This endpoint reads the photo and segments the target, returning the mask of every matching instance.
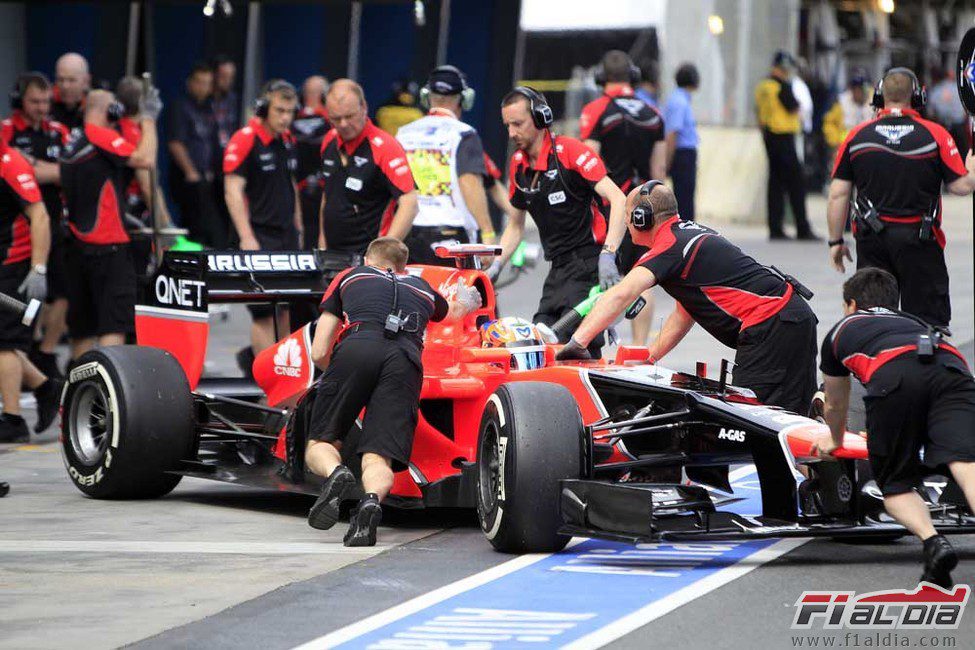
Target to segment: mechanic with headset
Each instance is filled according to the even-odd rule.
[[[267,82],[260,97],[255,102],[255,114],[246,126],[234,133],[224,153],[225,197],[234,229],[231,233],[231,245],[246,251],[263,250],[267,251],[299,249],[302,221],[294,176],[296,165],[294,140],[289,129],[295,114],[298,99],[296,89],[287,81],[276,79]],[[274,343],[274,317],[278,317],[278,331],[290,332],[287,309],[276,315],[274,305],[248,305],[252,316],[251,347],[254,356]],[[244,363],[245,373],[251,364]]]
[[[49,248],[49,221],[34,173],[28,161],[15,149],[0,140],[0,292],[12,297],[43,301],[47,290],[45,270]],[[38,405],[38,421],[34,430],[39,433],[49,426],[58,410],[62,385],[58,379],[50,379],[37,369],[25,356],[32,338],[32,331],[21,322],[19,315],[5,309],[0,314],[0,395],[3,405],[0,417],[0,443],[28,441],[29,437],[27,426],[19,411],[22,383],[33,389]]]
[[[854,186],[858,193],[852,206],[857,268],[876,267],[890,271],[897,280],[902,309],[934,325],[949,326],[950,316],[949,280],[944,256],[945,236],[941,228],[941,193],[943,183],[952,194],[965,195],[975,191],[975,159],[970,152],[964,163],[952,138],[943,127],[920,117],[918,112],[925,104],[925,90],[910,69],[901,67],[888,70],[875,89],[872,105],[879,110],[876,119],[862,124],[851,131],[838,149],[828,198],[829,254],[831,265],[840,272],[845,271],[844,257],[853,260],[843,234]]]
[[[42,334],[42,340],[30,350],[29,359],[48,376],[62,377],[54,352],[56,347],[67,328],[65,320],[68,305],[64,264],[64,246],[65,234],[58,159],[68,139],[68,129],[60,123],[50,119],[52,92],[51,84],[42,72],[28,72],[20,75],[10,95],[12,114],[0,124],[0,139],[7,145],[17,149],[32,166],[50,222],[50,251],[47,258],[47,289],[46,304],[40,317]]]
[[[446,244],[477,242],[479,231],[481,243],[494,244],[497,239],[490,218],[483,184],[484,152],[480,138],[474,128],[460,121],[462,111],[472,108],[476,91],[468,86],[464,73],[450,64],[433,69],[420,92],[420,104],[429,110],[425,117],[401,127],[395,136],[406,152],[410,167],[418,189],[418,213],[405,243],[410,250],[411,263],[453,266],[453,260],[437,258],[434,253],[435,247]]]
[[[580,119],[580,138],[604,159],[610,177],[625,194],[635,186],[652,179],[664,179],[666,175],[666,145],[663,119],[657,110],[635,96],[633,86],[640,81],[640,71],[627,54],[619,50],[611,50],[604,55],[595,75],[596,83],[603,86],[603,95],[583,108]],[[643,296],[647,305],[631,322],[633,333],[633,344],[639,346],[646,345],[653,314],[652,292]],[[627,232],[620,245],[618,263],[625,274],[647,250],[634,246]]]
[[[649,346],[649,358],[655,363],[679,343],[696,322],[724,345],[736,350],[733,384],[751,389],[761,402],[805,414],[816,389],[816,318],[806,301],[813,295],[796,280],[756,261],[714,230],[680,218],[674,193],[659,181],[651,181],[631,191],[626,204],[631,208],[628,225],[635,244],[649,247],[649,251],[619,284],[602,296],[558,355],[558,360],[587,358],[586,345],[610,324],[644,291],[658,284],[678,302],[655,342]]]
[[[98,343],[103,346],[123,344],[126,334],[134,331],[134,308],[136,297],[136,281],[123,214],[125,190],[130,178],[129,168],[148,169],[155,165],[157,150],[156,121],[162,109],[158,91],[154,88],[141,99],[140,113],[141,139],[137,145],[131,144],[112,127],[122,117],[124,109],[111,92],[100,90],[92,91],[86,99],[84,128],[72,136],[60,159],[61,179],[69,234],[65,251],[69,307],[67,317],[74,360]]]
[[[325,136],[332,128],[325,105],[328,82],[325,77],[318,75],[307,77],[302,86],[301,95],[301,105],[291,127],[296,143],[297,163],[296,176],[303,222],[304,238],[304,249],[311,250],[317,246],[319,237],[319,211],[324,183],[321,171],[322,165],[320,155],[322,142]]]
[[[421,355],[427,322],[460,319],[481,305],[481,293],[458,280],[453,300],[449,303],[422,278],[405,273],[409,251],[401,241],[387,236],[372,241],[365,252],[365,264],[340,272],[325,292],[311,350],[313,362],[325,371],[314,394],[305,459],[307,468],[326,479],[319,497],[309,512],[308,521],[313,528],[330,529],[338,520],[340,504],[357,482],[351,471],[341,463],[339,449],[363,408],[367,409],[361,424],[361,437],[355,450],[361,458],[362,482],[365,496],[360,500],[344,540],[346,546],[370,546],[376,543],[376,528],[381,518],[380,504],[393,486],[393,472],[406,469],[410,458],[423,378]],[[349,323],[332,350],[332,344],[343,322]]]
[[[408,234],[417,211],[417,193],[404,149],[394,137],[374,125],[367,115],[368,109],[361,86],[350,79],[338,79],[328,89],[326,105],[333,128],[323,139],[321,154],[324,185],[320,214],[319,247],[362,255],[371,241],[382,234],[391,236],[402,241]]]
[[[545,258],[551,265],[533,322],[551,325],[575,305],[586,298],[594,285],[609,288],[621,279],[615,259],[625,228],[624,214],[625,196],[607,174],[604,163],[595,152],[577,139],[552,134],[554,116],[543,95],[533,88],[519,85],[502,99],[502,119],[517,150],[510,159],[509,192],[513,209],[501,241],[502,255],[493,262],[486,273],[494,280],[522,240],[526,212],[530,213],[537,226]],[[599,357],[603,339],[601,331],[588,341],[590,355]],[[610,203],[610,220],[608,231],[598,203],[600,197]]]
[[[952,585],[951,572],[958,560],[949,542],[934,529],[927,506],[915,491],[928,473],[950,473],[956,479],[970,508],[975,507],[975,381],[961,353],[942,339],[942,332],[909,313],[897,312],[898,290],[895,278],[885,270],[870,267],[859,270],[843,284],[844,317],[825,336],[821,352],[821,369],[824,375],[825,419],[832,435],[816,444],[817,450],[828,455],[839,448],[846,430],[851,372],[865,387],[867,446],[871,468],[889,514],[923,541],[924,571],[921,579],[949,589]]]

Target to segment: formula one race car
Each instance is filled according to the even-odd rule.
[[[646,348],[619,348],[613,361],[555,363],[556,346],[540,340],[529,322],[498,324],[494,290],[488,277],[474,267],[477,256],[495,253],[492,247],[469,245],[440,250],[442,257],[456,257],[460,268],[410,266],[448,298],[459,281],[481,293],[483,306],[460,322],[431,323],[425,338],[424,376],[415,441],[408,469],[398,473],[388,504],[401,507],[476,507],[484,533],[496,549],[508,552],[556,551],[574,534],[632,541],[719,539],[824,535],[863,538],[897,537],[907,532],[884,517],[877,489],[860,470],[866,454],[864,438],[849,433],[837,463],[809,456],[813,441],[829,433],[824,425],[810,418],[761,405],[750,392],[727,385],[723,366],[720,381],[650,365]],[[167,252],[136,315],[138,344],[89,351],[69,373],[62,400],[62,446],[68,473],[79,490],[95,498],[150,498],[168,494],[184,476],[317,495],[322,481],[304,469],[304,453],[316,374],[309,357],[314,323],[284,337],[254,360],[253,378],[201,378],[208,337],[208,306],[212,303],[318,303],[327,277],[357,261],[325,253]],[[729,480],[729,466],[754,462],[762,493],[760,516],[744,516],[720,510],[735,500]],[[975,532],[975,520],[966,512],[956,486],[950,485],[930,502],[939,528],[945,532]],[[355,427],[342,447],[346,459],[356,454]]]

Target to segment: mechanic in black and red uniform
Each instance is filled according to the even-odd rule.
[[[522,240],[526,213],[530,213],[538,228],[545,259],[551,262],[534,322],[553,324],[566,312],[587,297],[593,286],[609,287],[619,281],[616,254],[625,229],[624,214],[625,196],[607,174],[605,166],[599,156],[577,139],[551,133],[554,116],[543,95],[530,87],[519,86],[502,98],[502,118],[510,137],[518,148],[511,159],[509,174],[509,195],[513,209],[501,239],[502,255],[494,260],[486,272],[494,280]],[[589,344],[592,357],[599,357],[604,338],[600,332]],[[612,206],[608,229],[599,207],[602,198]]]
[[[865,268],[856,272],[843,286],[844,316],[827,334],[821,348],[821,366],[825,387],[825,418],[832,435],[815,446],[826,455],[839,448],[845,434],[850,395],[850,373],[865,386],[867,446],[871,468],[889,514],[924,542],[924,572],[921,579],[949,589],[952,585],[950,572],[958,562],[950,543],[934,529],[928,507],[916,492],[927,474],[950,472],[961,488],[970,508],[975,508],[975,381],[960,351],[943,340],[937,330],[914,316],[897,311],[898,291],[895,278],[883,269]]]
[[[322,173],[325,185],[322,198],[319,247],[362,255],[370,242],[381,234],[402,240],[409,232],[418,210],[418,199],[414,181],[404,150],[394,137],[375,126],[367,116],[367,106],[362,89],[357,83],[347,79],[338,79],[329,88],[326,105],[333,128],[326,136],[322,144]]]
[[[385,236],[368,244],[364,265],[344,270],[332,281],[324,296],[311,350],[313,362],[325,371],[315,392],[305,462],[313,473],[327,478],[319,498],[309,512],[308,523],[318,529],[332,528],[339,516],[339,505],[357,481],[350,470],[341,463],[339,448],[364,407],[362,434],[356,451],[361,457],[362,481],[365,494],[353,516],[344,541],[346,546],[372,546],[376,540],[376,529],[381,517],[380,503],[393,486],[393,472],[406,469],[410,457],[423,378],[421,355],[427,322],[461,318],[480,306],[480,293],[459,281],[450,304],[422,278],[405,273],[409,250],[400,240]],[[343,322],[348,323],[333,351],[332,344]]]
[[[761,402],[805,414],[816,389],[816,317],[800,294],[810,293],[795,280],[787,279],[753,259],[714,230],[680,218],[674,192],[658,181],[651,181],[632,191],[628,198],[630,232],[634,242],[651,249],[615,288],[604,294],[557,357],[561,359],[585,358],[585,346],[624,311],[644,291],[658,284],[678,302],[649,351],[650,358],[657,361],[676,346],[696,322],[723,344],[736,350],[733,384],[753,390]]]
[[[294,139],[290,132],[297,105],[297,92],[291,84],[282,80],[270,80],[265,85],[260,97],[255,104],[255,115],[245,127],[234,133],[224,153],[223,167],[226,201],[234,228],[231,234],[231,245],[244,250],[296,250],[300,248],[300,233],[303,226],[294,175],[296,164]],[[247,305],[252,316],[251,349],[255,356],[274,343],[274,306],[267,304]],[[278,332],[291,332],[287,310],[278,314]],[[237,359],[247,372],[253,361],[243,361],[240,352]]]
[[[131,178],[130,169],[148,169],[155,164],[157,149],[156,121],[162,109],[162,103],[155,88],[142,99],[140,114],[142,137],[137,146],[133,145],[112,128],[125,111],[111,92],[100,90],[93,91],[87,96],[83,130],[72,136],[61,157],[61,178],[67,216],[68,234],[65,256],[68,279],[69,308],[67,317],[74,360],[97,344],[104,346],[123,344],[126,334],[134,331],[134,309],[136,297],[136,281],[123,214],[126,190]]]
[[[321,146],[325,136],[332,128],[325,106],[325,100],[328,87],[327,78],[316,75],[306,79],[302,87],[302,102],[291,128],[296,141],[297,161],[296,176],[304,228],[304,248],[310,250],[317,246],[319,238],[319,213],[324,182],[321,172]]]
[[[0,140],[0,292],[15,298],[43,300],[47,290],[46,265],[49,248],[49,221],[34,173],[29,163],[19,152]],[[57,379],[50,380],[25,357],[32,339],[32,331],[20,322],[20,315],[4,310],[0,312],[0,397],[3,403],[3,411],[0,415],[0,443],[27,441],[30,434],[20,412],[20,398],[22,383],[33,389],[38,403],[38,420],[34,431],[41,432],[52,422],[59,403],[61,384]]]
[[[635,186],[652,179],[664,180],[666,174],[666,145],[663,119],[657,109],[634,97],[633,85],[640,81],[640,71],[627,54],[619,50],[611,50],[604,55],[596,75],[596,81],[605,88],[602,96],[584,106],[580,118],[580,138],[603,158],[609,176],[625,194]],[[653,314],[652,292],[643,296],[647,303],[643,310],[631,321],[634,345],[641,346],[646,345]],[[622,272],[627,273],[647,251],[641,247],[635,247],[627,232],[621,243],[618,260]]]
[[[47,258],[47,295],[45,307],[40,317],[42,336],[40,342],[30,348],[29,359],[47,375],[59,378],[63,376],[54,355],[55,348],[66,331],[67,296],[64,263],[64,241],[63,210],[58,159],[68,139],[68,129],[60,123],[50,119],[52,88],[46,76],[38,72],[29,72],[20,76],[11,97],[12,115],[0,125],[0,139],[9,146],[17,149],[32,166],[50,222],[50,251]]]
[[[935,325],[948,326],[950,319],[949,279],[944,257],[945,235],[941,228],[941,193],[943,183],[952,194],[966,195],[975,191],[975,159],[970,152],[964,164],[952,138],[943,127],[920,117],[918,111],[924,104],[926,94],[912,71],[906,68],[894,68],[887,72],[875,91],[874,106],[880,109],[877,118],[852,129],[838,150],[830,186],[828,208],[830,261],[839,272],[845,271],[843,258],[852,259],[843,237],[853,187],[857,190],[854,230],[857,268],[872,267],[882,268],[892,273],[898,281],[902,309]]]

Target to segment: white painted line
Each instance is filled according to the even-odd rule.
[[[734,565],[722,569],[640,609],[562,647],[563,650],[588,650],[601,647],[706,594],[795,549],[807,542],[809,538],[781,540],[744,558]]]
[[[753,464],[748,464],[737,468],[729,473],[729,483],[733,483],[748,475],[755,473],[757,470]]]
[[[122,553],[169,554],[232,554],[255,555],[289,555],[304,554],[327,555],[373,555],[391,548],[390,546],[359,547],[346,548],[341,542],[313,543],[213,542],[109,541],[77,540],[0,540],[0,553],[69,552]]]
[[[493,581],[549,557],[552,554],[532,554],[521,556],[486,570],[419,596],[397,606],[374,615],[298,646],[293,650],[315,650],[334,647],[368,633],[459,594]],[[569,546],[582,542],[584,539],[573,539]]]

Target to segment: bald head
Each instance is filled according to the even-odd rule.
[[[58,88],[61,101],[72,106],[81,102],[90,87],[90,74],[87,60],[79,54],[74,52],[69,52],[58,58],[55,68],[55,83]]]
[[[909,106],[911,97],[913,90],[913,80],[908,73],[899,71],[887,73],[883,80],[882,90],[885,106],[889,108],[893,105],[898,105]]]
[[[631,225],[630,215],[635,207],[649,205],[652,209],[654,226],[678,214],[678,207],[676,198],[672,190],[665,185],[655,186],[648,197],[641,196],[640,191],[643,184],[630,191],[627,197],[625,212],[627,216],[627,224]],[[631,229],[631,234],[636,242],[639,235],[649,236],[650,230],[635,232]]]
[[[323,96],[328,88],[328,80],[324,77],[317,74],[306,79],[302,87],[302,102],[304,106],[309,106],[316,107],[321,105]]]
[[[364,129],[367,117],[367,107],[363,91],[360,85],[350,79],[339,79],[331,84],[326,97],[326,108],[330,121],[344,143],[355,139]]]
[[[115,100],[115,96],[111,92],[103,90],[92,90],[87,97],[85,107],[85,122],[103,126],[108,124],[107,110],[110,104]]]

